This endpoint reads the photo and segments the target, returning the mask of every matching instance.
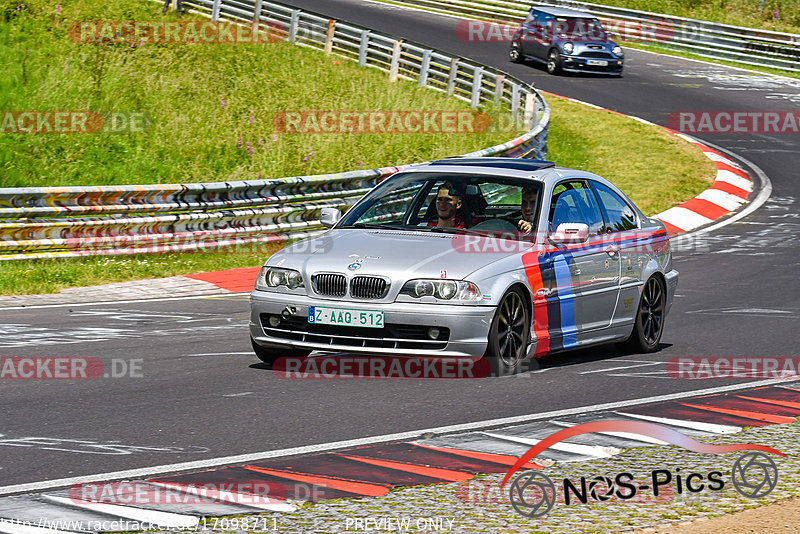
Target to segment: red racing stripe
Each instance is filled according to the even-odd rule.
[[[534,335],[536,339],[536,348],[535,357],[549,352],[550,346],[549,323],[546,298],[538,293],[543,287],[543,282],[539,262],[540,252],[528,252],[522,256],[522,261],[533,297],[533,325]]]

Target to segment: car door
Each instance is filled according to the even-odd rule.
[[[595,192],[606,225],[605,232],[609,247],[618,248],[621,272],[619,280],[620,294],[613,321],[616,326],[633,322],[641,284],[643,270],[649,259],[648,247],[652,236],[642,234],[635,210],[613,189],[597,181],[591,181],[591,185]]]
[[[553,19],[553,17],[534,9],[529,14],[522,26],[522,45],[523,53],[527,56],[544,59],[547,52],[546,41],[548,18]]]
[[[561,223],[584,223],[590,228],[587,242],[574,244],[549,245],[541,261],[544,292],[548,299],[547,311],[551,342],[551,349],[560,348],[552,343],[559,339],[563,349],[577,345],[580,334],[607,327],[610,323],[615,309],[619,288],[620,259],[618,254],[607,251],[603,232],[605,224],[594,194],[585,180],[569,179],[556,184],[551,194],[547,224],[549,233],[555,232]]]

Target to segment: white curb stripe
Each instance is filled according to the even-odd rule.
[[[164,528],[193,528],[199,524],[199,518],[195,516],[175,513],[148,510],[113,504],[98,503],[45,494],[42,498],[59,504],[116,516],[154,525]]]
[[[599,458],[604,458],[613,456],[620,453],[621,449],[613,447],[594,446],[577,444],[562,441],[548,447],[551,449],[578,455]],[[537,445],[541,440],[487,432],[481,432],[483,434],[496,439],[514,442],[532,446]]]
[[[668,425],[687,428],[718,434],[731,434],[740,432],[743,427],[734,426],[675,419],[660,417],[635,414],[617,411],[618,414],[627,417],[660,423]]]
[[[693,211],[679,206],[666,210],[655,217],[685,231],[713,222],[712,220]]]
[[[728,170],[722,169],[718,171],[716,181],[721,181],[726,182],[749,192],[753,190],[753,183],[750,181]]]
[[[713,189],[708,189],[694,198],[705,200],[731,211],[735,211],[737,208],[746,203],[745,199],[740,198],[727,192]]]

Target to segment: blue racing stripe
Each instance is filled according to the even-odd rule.
[[[575,316],[574,305],[574,295],[572,291],[571,278],[568,262],[569,256],[554,257],[553,266],[559,292],[558,296],[560,309],[560,316],[563,348],[569,348],[577,345]]]

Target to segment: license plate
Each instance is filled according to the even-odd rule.
[[[384,328],[384,313],[380,311],[359,310],[338,308],[333,308],[314,306],[308,307],[308,322],[318,324],[337,325],[372,328]]]
[[[608,65],[608,61],[602,60],[588,59],[586,64],[588,65],[599,66],[606,66]]]

